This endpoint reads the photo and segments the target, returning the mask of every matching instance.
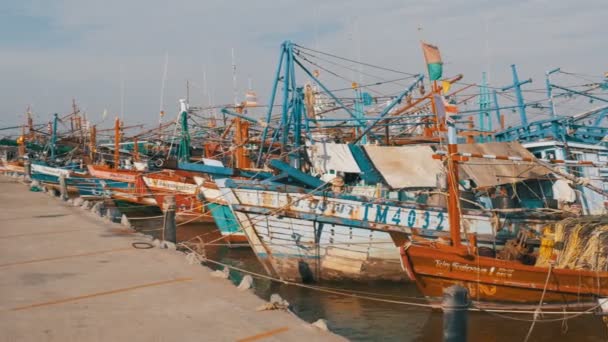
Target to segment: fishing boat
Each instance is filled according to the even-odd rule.
[[[467,245],[462,243],[462,216],[458,201],[459,195],[459,182],[458,163],[466,164],[468,158],[459,156],[454,124],[448,122],[448,153],[445,159],[448,170],[448,204],[450,228],[450,240],[445,243],[412,237],[396,236],[395,241],[399,245],[404,268],[410,279],[414,281],[421,292],[431,303],[437,305],[441,299],[444,289],[455,284],[461,285],[469,290],[471,300],[478,306],[484,308],[501,307],[511,309],[528,309],[534,306],[570,311],[577,311],[596,308],[603,309],[605,299],[608,295],[608,273],[606,269],[604,252],[594,248],[593,261],[585,263],[567,263],[573,259],[578,259],[589,245],[577,251],[568,250],[568,246],[573,243],[570,239],[582,239],[591,234],[590,229],[596,231],[596,243],[601,243],[598,234],[603,234],[607,222],[605,218],[590,218],[579,220],[580,224],[595,220],[594,224],[586,226],[584,230],[579,229],[570,233],[561,222],[561,229],[556,229],[556,236],[549,252],[550,256],[540,267],[525,240],[517,239],[509,241],[503,252],[493,255],[483,254],[475,241],[475,236],[469,236]],[[522,230],[522,235],[528,230]]]
[[[356,123],[355,132],[348,136],[349,143],[337,143],[319,123],[330,119],[318,118],[313,104],[308,103],[304,90],[291,77],[280,120],[287,126],[274,128],[273,141],[279,141],[285,151],[287,163],[276,159],[268,160],[268,166],[274,169],[276,176],[264,181],[254,181],[231,179],[217,184],[254,251],[269,273],[284,279],[307,281],[347,279],[364,280],[403,280],[399,251],[395,247],[392,231],[438,239],[446,238],[449,223],[443,186],[436,181],[442,173],[442,165],[430,157],[440,149],[438,130],[440,120],[426,115],[413,115],[414,124],[424,127],[425,136],[417,136],[400,146],[377,146],[386,140],[376,136],[381,131],[388,140],[390,128],[383,129],[377,125],[404,109],[411,109],[414,103],[395,108],[399,103],[421,88],[423,75],[412,76],[413,82],[379,109],[375,117],[367,118],[359,111],[352,112],[308,70],[300,63],[294,62],[350,116],[347,121]],[[512,208],[513,196],[519,196],[522,202],[530,198],[529,187],[551,188],[548,172],[532,165],[519,165],[516,177],[504,177],[507,173],[497,165],[483,165],[467,170],[468,191],[463,196],[468,232],[477,233],[481,244],[492,246],[502,244],[516,233],[520,226],[535,226],[539,232],[545,224],[559,220],[561,216],[546,208],[547,201],[527,202],[527,208]],[[473,153],[498,153],[505,148],[522,157],[531,157],[518,143],[498,143],[485,150],[476,149],[475,144],[465,146]],[[283,76],[287,80],[294,65],[288,58],[280,62],[273,90]],[[432,92],[422,98],[433,102],[438,109],[445,101],[435,85]],[[282,45],[282,58],[291,55],[297,61],[289,41]],[[502,192],[493,199],[489,194],[490,187]],[[266,130],[272,123],[268,119],[260,141],[265,142]],[[316,135],[309,129],[317,124]],[[485,193],[475,190],[484,188],[489,190]],[[535,184],[523,185],[528,180]]]
[[[166,210],[164,200],[165,196],[170,195],[174,196],[176,201],[176,215],[179,222],[212,222],[213,218],[209,213],[205,203],[198,197],[199,188],[193,178],[193,174],[187,171],[166,169],[158,172],[153,172],[141,175],[145,188],[153,194],[157,204],[162,210]]]
[[[212,216],[214,221],[222,235],[224,241],[232,245],[245,246],[249,247],[247,238],[239,225],[222,193],[215,182],[204,177],[200,176],[194,176],[194,179],[199,188],[199,192],[204,199],[208,209],[208,213]]]
[[[364,280],[400,280],[404,278],[394,240],[394,232],[440,240],[447,238],[450,224],[449,213],[441,189],[436,186],[436,178],[441,175],[441,166],[431,157],[434,153],[430,146],[403,146],[397,147],[367,146],[354,148],[365,152],[355,159],[349,152],[348,146],[338,147],[334,144],[327,144],[326,150],[340,149],[343,153],[336,159],[359,168],[365,165],[365,175],[379,174],[388,184],[377,183],[373,186],[345,185],[341,178],[333,178],[329,183],[308,175],[278,160],[271,161],[270,166],[290,175],[291,185],[256,181],[231,179],[217,185],[229,203],[242,230],[247,236],[254,251],[270,273],[285,279],[302,281],[347,279]],[[460,198],[466,232],[476,234],[480,245],[490,248],[503,245],[523,227],[534,227],[538,233],[549,223],[562,219],[564,214],[541,206],[526,208],[485,208],[482,196],[474,196],[470,193]],[[484,187],[510,187],[512,182],[532,181],[550,187],[551,181],[544,179],[548,172],[528,164],[512,167],[519,175],[517,179],[504,176],[506,169],[487,162],[465,169],[469,181]],[[493,143],[483,151],[509,150],[521,152],[530,159],[530,154],[517,143]],[[498,206],[512,201],[510,196],[491,198]],[[524,202],[532,197],[520,188],[518,197]],[[473,150],[475,146],[464,144],[463,148]],[[329,165],[333,159],[324,158]]]

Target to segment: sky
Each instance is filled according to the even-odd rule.
[[[178,99],[186,97],[186,80],[190,82],[190,101],[192,105],[207,105],[209,97],[214,104],[231,103],[233,97],[231,52],[234,48],[237,70],[237,89],[242,95],[251,82],[261,103],[267,102],[281,42],[289,39],[301,45],[342,56],[413,73],[425,72],[419,41],[423,39],[439,46],[443,58],[445,75],[464,74],[464,81],[474,83],[480,80],[482,71],[488,72],[490,84],[503,87],[511,82],[510,64],[517,64],[521,79],[533,78],[533,83],[525,86],[530,89],[544,88],[544,72],[555,67],[585,75],[602,76],[608,69],[608,46],[603,23],[608,16],[607,0],[423,0],[328,0],[322,1],[262,0],[250,1],[232,0],[52,0],[4,0],[0,5],[0,127],[23,123],[26,107],[31,104],[35,122],[47,122],[52,112],[69,113],[73,97],[92,122],[101,122],[104,110],[112,117],[123,112],[125,122],[155,124],[163,102],[166,113],[172,115],[178,112]],[[167,76],[162,99],[161,91],[166,60]],[[347,77],[364,82],[363,76],[346,73]]]

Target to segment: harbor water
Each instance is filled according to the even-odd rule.
[[[259,296],[267,300],[272,293],[278,293],[291,304],[291,310],[305,321],[313,322],[321,318],[327,320],[330,330],[353,341],[442,341],[442,314],[425,308],[390,302],[382,302],[368,299],[323,292],[307,288],[293,286],[254,277],[254,291]],[[565,321],[558,319],[562,316],[547,315],[539,317],[529,341],[608,341],[608,330],[600,317],[592,315],[586,315]],[[532,314],[516,315],[470,312],[469,316],[468,341],[523,341],[533,320]],[[413,283],[372,282],[368,283],[340,282],[324,282],[316,285],[396,302],[410,302],[421,296]],[[260,274],[265,274],[263,268],[251,250],[247,247],[231,248],[221,243],[205,246],[205,254],[209,259]],[[214,224],[204,224],[199,223],[179,225],[177,232],[178,241],[186,241],[199,237],[207,242],[214,241],[221,237]],[[141,232],[160,237],[162,224],[161,218],[147,220],[131,220],[132,224]],[[243,276],[240,272],[230,271],[230,278],[235,284],[239,283]],[[144,216],[135,212],[129,212],[130,217]],[[208,264],[212,268],[218,268],[214,264]],[[556,321],[544,322],[551,319]]]

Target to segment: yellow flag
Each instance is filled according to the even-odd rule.
[[[443,93],[446,94],[448,93],[450,89],[452,84],[448,81],[444,80],[443,82],[442,80],[442,85]]]

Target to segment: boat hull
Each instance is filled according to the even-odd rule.
[[[194,180],[199,187],[199,192],[203,197],[207,204],[208,210],[211,215],[223,238],[224,242],[231,244],[235,244],[239,247],[249,247],[247,238],[244,233],[240,228],[239,224],[235,216],[231,210],[222,193],[218,188],[216,184],[201,176],[193,176]]]
[[[168,171],[153,173],[142,176],[145,186],[153,195],[157,204],[163,211],[166,209],[164,200],[166,196],[171,195],[175,197],[176,205],[176,219],[180,222],[213,222],[213,217],[208,213],[205,204],[198,198],[198,187],[192,178],[192,174],[185,171],[172,170]]]
[[[350,280],[361,281],[380,280],[399,281],[406,280],[401,268],[396,247],[387,233],[375,231],[368,231],[342,225],[327,225],[317,222],[286,217],[266,216],[237,211],[236,216],[249,240],[251,246],[259,259],[271,273],[284,280],[307,282],[322,280]]]
[[[556,308],[576,311],[596,306],[599,298],[608,297],[608,278],[606,274],[566,269],[552,269],[550,274],[547,268],[524,265],[516,261],[509,261],[486,257],[461,255],[451,252],[445,252],[440,248],[412,245],[401,248],[403,267],[410,278],[415,281],[419,290],[432,304],[439,306],[442,299],[444,289],[453,285],[460,285],[468,289],[470,298],[480,307],[492,308],[497,307],[522,310],[522,305],[535,306],[542,300],[544,308]]]

